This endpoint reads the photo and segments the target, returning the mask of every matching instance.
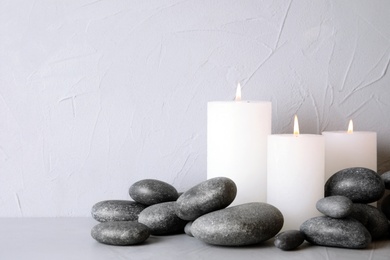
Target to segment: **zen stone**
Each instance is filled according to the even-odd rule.
[[[180,218],[191,221],[207,213],[224,208],[231,204],[235,198],[237,192],[237,188],[235,184],[231,179],[224,177],[217,177],[205,181],[193,187],[181,195],[176,202],[176,213]]]
[[[129,194],[131,198],[135,201],[145,205],[152,205],[164,202],[175,201],[179,196],[177,190],[171,185],[165,182],[159,180],[151,179],[144,179],[133,184],[129,189]]]
[[[326,197],[319,200],[316,204],[316,206],[317,210],[327,216],[334,218],[344,218],[348,216],[352,211],[353,203],[349,198],[342,196],[329,196],[331,197]]]
[[[204,242],[215,245],[230,246],[240,246],[257,244],[267,240],[273,237],[281,230],[284,221],[282,213],[275,207],[269,204],[256,202],[238,205],[209,213],[198,218],[192,223],[191,232],[194,237]]]
[[[389,224],[385,214],[375,207],[365,204],[354,204],[352,212],[350,216],[358,220],[363,219],[364,222],[361,222],[367,229],[370,233],[373,240],[385,237],[388,233]]]
[[[150,228],[151,234],[156,235],[160,235],[178,233],[183,233],[184,227],[187,223],[187,221],[180,219],[175,213],[175,202],[165,202],[150,206],[144,210],[140,213],[138,221],[144,224]]]
[[[384,183],[380,175],[373,171],[366,168],[356,167],[354,168],[348,168],[340,171],[331,176],[328,180],[325,185],[325,197],[339,195],[347,197],[355,203],[369,203],[374,202],[378,200],[383,196],[385,189]]]
[[[277,248],[287,251],[288,250],[293,250],[300,246],[304,241],[304,237],[302,233],[298,230],[288,230],[280,233],[275,237],[274,244]]]
[[[193,237],[191,230],[191,227],[193,222],[191,221],[192,222],[188,222],[184,228],[184,232],[189,236]]]
[[[91,231],[91,236],[97,241],[105,244],[114,245],[132,245],[139,244],[143,242],[150,236],[150,232],[148,228],[144,225],[135,221],[118,221],[116,222],[108,222],[100,223],[93,227]]]
[[[371,236],[368,230],[358,221],[352,218],[336,219],[325,216],[321,216],[312,218],[306,221],[301,225],[300,230],[304,235],[307,241],[313,244],[323,246],[338,247],[356,249],[366,248],[371,242]]]
[[[383,213],[384,213],[388,220],[390,220],[390,195],[387,195],[383,200],[381,205],[381,209]]]
[[[140,212],[146,208],[146,206],[133,201],[119,200],[108,200],[102,201],[97,203],[92,207],[91,214],[94,219],[100,222],[115,221],[133,221],[137,220]]]
[[[385,187],[386,189],[390,189],[390,171],[388,171],[384,173],[381,176],[382,180],[384,181]]]

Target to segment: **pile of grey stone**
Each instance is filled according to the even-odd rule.
[[[114,245],[132,245],[141,243],[148,239],[150,235],[165,235],[179,233],[185,233],[209,244],[227,246],[241,246],[257,244],[272,238],[281,230],[284,221],[282,213],[275,207],[269,204],[256,202],[243,204],[226,208],[234,201],[237,191],[236,185],[231,179],[223,177],[217,177],[198,184],[180,195],[173,186],[163,181],[152,179],[144,179],[133,184],[129,190],[129,195],[135,201],[115,200],[109,200],[96,203],[92,208],[92,215],[95,220],[102,222],[92,228],[91,234],[93,238],[102,243]]]
[[[382,205],[382,211],[370,204],[376,202],[382,198],[385,192],[385,188],[390,189],[390,172],[382,175],[382,176],[369,169],[357,167],[342,170],[336,173],[329,178],[325,185],[325,197],[317,202],[316,207],[318,211],[324,214],[324,216],[315,217],[306,221],[301,225],[300,230],[308,242],[316,245],[347,248],[366,248],[374,240],[382,239],[388,237],[389,233],[390,205],[388,195]]]

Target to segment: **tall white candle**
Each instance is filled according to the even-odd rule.
[[[376,132],[371,132],[353,131],[352,121],[350,121],[349,131],[327,131],[322,133],[325,138],[325,180],[329,179],[333,174],[343,169],[353,167],[365,167],[377,171],[377,137]]]
[[[282,213],[284,217],[284,226],[281,230],[298,229],[303,222],[312,217],[321,215],[316,209],[316,202],[324,196],[324,137],[320,135],[299,134],[298,130],[293,134],[271,135],[268,138],[268,151],[267,202],[272,205],[276,206]],[[297,129],[297,119],[295,128]]]
[[[237,87],[236,101],[217,101],[208,103],[207,116],[207,179],[222,176],[232,179],[237,184],[237,195],[232,205],[236,205],[249,202],[266,202],[267,165],[267,137],[271,132],[271,102],[263,102],[241,101],[240,94],[240,87]]]

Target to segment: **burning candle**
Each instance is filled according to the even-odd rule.
[[[321,214],[316,209],[316,204],[319,199],[323,198],[324,190],[324,155],[325,151],[324,144],[324,137],[320,135],[299,134],[298,118],[295,115],[294,124],[294,134],[269,135],[268,140],[268,147],[267,202],[275,206],[281,211],[284,216],[284,225],[282,230],[298,229],[305,220]]]
[[[375,171],[377,170],[377,136],[375,132],[358,132],[353,130],[353,123],[351,119],[349,123],[348,131],[331,131],[323,132],[325,139],[325,180],[329,179],[333,174],[343,169],[353,167],[363,167],[371,169]]]
[[[237,85],[236,97],[234,101],[217,101],[208,103],[207,126],[207,179],[223,176],[231,179],[237,184],[237,195],[235,200],[232,205],[235,205],[250,202],[265,202],[266,198],[267,176],[266,172],[267,168],[267,137],[271,132],[271,102],[265,102],[241,101],[241,85]]]

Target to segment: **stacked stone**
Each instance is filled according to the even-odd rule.
[[[385,214],[375,207],[367,204],[377,201],[382,198],[385,191],[385,181],[375,172],[365,168],[355,167],[342,170],[331,176],[325,185],[325,197],[317,202],[316,207],[325,216],[315,217],[306,221],[301,225],[300,230],[307,241],[315,245],[348,248],[365,248],[374,240],[382,238],[388,235],[389,224],[388,219]],[[390,211],[390,206],[383,206]],[[390,184],[389,179],[386,183]]]
[[[283,217],[281,212],[273,206],[265,203],[248,203],[228,208],[235,198],[237,191],[236,185],[230,178],[218,177],[203,182],[193,187],[179,196],[177,190],[171,185],[161,181],[148,179],[134,183],[129,190],[129,194],[134,201],[104,201],[95,204],[92,209],[92,216],[101,223],[92,228],[91,234],[93,238],[102,243],[114,245],[130,245],[142,243],[151,235],[162,235],[180,233],[185,233],[209,244],[228,246],[241,246],[261,243],[275,236],[283,226]]]

